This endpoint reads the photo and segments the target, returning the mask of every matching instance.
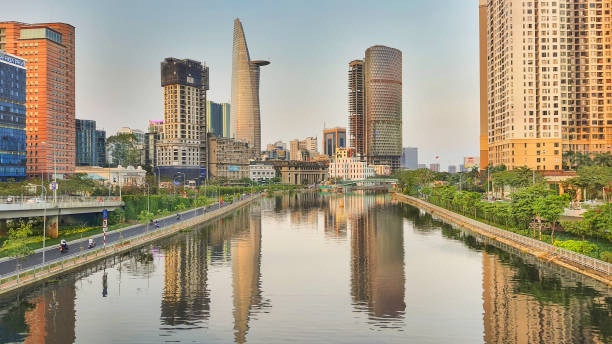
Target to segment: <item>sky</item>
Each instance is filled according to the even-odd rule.
[[[207,100],[229,103],[231,91],[231,66],[233,19],[242,20],[251,59],[268,59],[272,64],[261,68],[260,97],[263,148],[274,141],[317,136],[321,142],[323,127],[348,126],[347,84],[348,62],[363,57],[368,47],[379,44],[401,49],[403,56],[403,146],[419,147],[419,163],[439,162],[444,170],[450,164],[461,164],[464,156],[477,156],[479,139],[478,30],[478,6],[475,0],[448,0],[350,1],[346,0],[170,1],[152,1],[21,0],[3,2],[0,21],[12,20],[30,23],[60,21],[76,26],[76,118],[97,120],[97,126],[110,135],[123,126],[145,130],[149,120],[163,120],[162,91],[160,84],[160,63],[165,57],[189,58],[205,62],[210,67],[210,89]]]

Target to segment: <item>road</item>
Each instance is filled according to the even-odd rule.
[[[44,249],[45,263],[51,263],[75,256],[88,249],[88,240],[80,239],[68,242],[69,249],[64,253],[60,253],[58,245],[53,245]],[[137,236],[146,232],[152,232],[156,230],[154,224],[140,224],[121,229],[107,232],[106,239],[107,245],[112,244],[120,240],[128,239]],[[180,220],[177,220],[176,214],[160,219],[159,220],[160,230],[169,227],[178,222],[184,221],[220,208],[218,203],[207,207],[188,210],[180,213]],[[25,258],[21,263],[21,271],[43,263],[43,250],[41,250]],[[17,263],[17,259],[11,259],[0,262],[0,277],[7,277],[16,273]],[[92,237],[95,243],[96,248],[102,247],[104,242],[102,233]],[[232,203],[223,203],[222,207],[230,204]]]

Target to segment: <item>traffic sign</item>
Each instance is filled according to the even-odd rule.
[[[107,219],[108,217],[108,213],[107,209],[103,209],[103,219]]]
[[[105,231],[108,227],[107,223],[107,219],[103,219],[103,228]]]
[[[57,190],[58,187],[58,183],[54,182],[52,182],[49,184],[49,188],[52,190]]]

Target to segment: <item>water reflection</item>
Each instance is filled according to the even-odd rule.
[[[409,206],[402,206],[404,215],[414,223],[415,232],[430,233],[432,228],[441,228],[443,236],[464,242],[471,249],[482,251],[482,267],[484,343],[603,343],[612,341],[612,297],[608,289],[595,287],[570,279],[562,279],[552,267],[532,265],[520,257],[490,245],[468,232],[454,228],[449,225],[433,219],[430,215]],[[596,285],[594,281],[586,280]]]
[[[399,342],[574,343],[600,343],[612,341],[612,297],[609,290],[591,282],[567,276],[534,258],[504,251],[485,239],[435,220],[429,215],[412,207],[393,204],[387,195],[351,193],[339,195],[305,193],[268,198],[201,227],[108,261],[6,301],[0,301],[0,342],[53,343],[90,342],[102,322],[106,321],[108,342],[152,342],[169,341],[192,342],[285,342],[289,337],[299,342]],[[449,262],[459,271],[457,275],[447,276]],[[300,282],[285,283],[290,275]],[[469,283],[460,283],[463,276],[469,276]]]

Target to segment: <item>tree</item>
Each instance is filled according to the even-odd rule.
[[[590,209],[584,214],[584,222],[586,222],[590,232],[598,236],[612,241],[612,203],[608,203],[596,208]]]
[[[130,165],[135,166],[141,163],[139,150],[136,146],[136,138],[134,134],[118,134],[110,137],[107,140],[107,145],[112,152],[112,160],[114,165],[120,164],[124,166]]]
[[[567,183],[571,185],[577,186],[584,189],[588,197],[596,197],[597,193],[604,188],[612,184],[612,167],[590,166],[582,166],[578,168],[577,177],[569,179]]]
[[[539,218],[551,223],[551,240],[554,245],[554,235],[556,224],[568,203],[569,199],[569,195],[558,195],[550,194],[543,197],[535,198],[532,204],[533,213]],[[541,234],[541,223],[539,220],[540,226],[540,236]]]

